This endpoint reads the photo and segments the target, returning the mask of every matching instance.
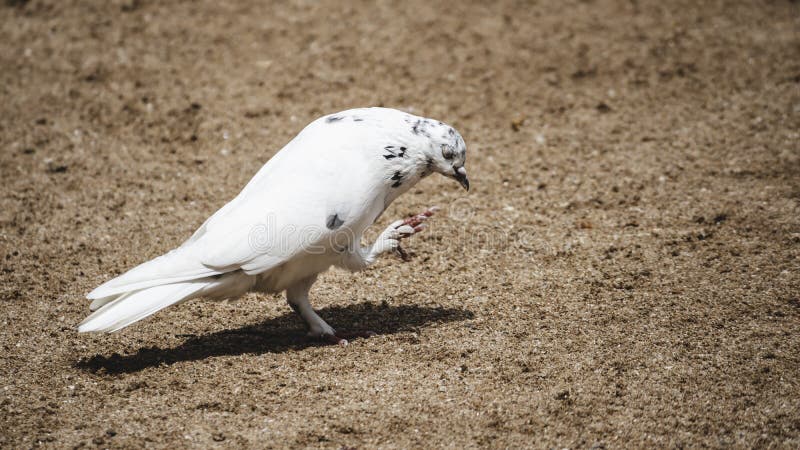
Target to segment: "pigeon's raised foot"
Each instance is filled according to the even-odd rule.
[[[402,227],[405,227],[398,236],[398,240],[409,237],[414,234],[423,231],[425,227],[424,221],[431,217],[440,208],[433,206],[421,213],[405,219],[396,226],[398,230]],[[398,244],[395,248],[396,253],[405,261],[409,261],[410,258],[407,252]],[[406,231],[410,228],[410,229],[414,230],[410,232]]]
[[[363,331],[361,332],[337,332],[333,334],[326,334],[319,337],[320,338],[327,343],[332,344],[343,346],[349,345],[348,339],[352,340],[356,338],[368,338],[377,335],[377,333],[370,331]]]

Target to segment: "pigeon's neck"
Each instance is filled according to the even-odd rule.
[[[384,148],[383,163],[384,168],[383,173],[384,184],[386,189],[385,206],[415,185],[419,181],[433,172],[433,160],[421,149],[410,142],[406,145],[388,146]]]

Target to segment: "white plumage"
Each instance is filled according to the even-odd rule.
[[[367,267],[383,252],[397,247],[400,239],[422,229],[420,223],[426,216],[395,222],[383,232],[372,246],[364,248],[360,245],[362,234],[382,213],[392,201],[429,173],[438,172],[456,179],[467,189],[464,140],[453,128],[440,122],[385,108],[366,108],[345,111],[320,118],[310,124],[261,168],[239,195],[215,213],[182,245],[103,284],[88,294],[94,312],[79,325],[79,331],[116,331],[173,304],[195,297],[235,298],[249,291],[270,292],[287,291],[288,302],[308,323],[310,334],[342,342],[333,329],[317,316],[308,302],[308,292],[317,275],[333,265],[356,271]]]

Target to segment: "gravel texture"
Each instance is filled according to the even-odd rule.
[[[4,0],[0,13],[0,448],[96,448],[433,448],[800,447],[800,3],[789,1],[734,1],[392,2],[40,1]],[[452,180],[432,176],[395,203],[371,232],[432,204],[444,207],[426,232],[406,243],[410,263],[388,255],[363,274],[328,271],[312,290],[313,303],[333,326],[379,332],[343,348],[311,342],[281,296],[250,295],[236,302],[189,301],[114,335],[78,335],[74,327],[89,311],[85,293],[109,278],[182,242],[205,218],[238,193],[255,171],[307,123],[322,114],[369,104],[395,107],[452,123],[466,138],[472,191],[467,195]]]

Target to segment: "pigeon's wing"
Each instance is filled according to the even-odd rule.
[[[238,196],[208,220],[186,244],[197,249],[203,265],[214,270],[224,272],[240,269],[250,274],[262,273],[288,260],[302,252],[320,253],[331,247],[354,224],[362,224],[364,218],[372,214],[381,191],[376,186],[380,178],[369,158],[364,158],[363,140],[353,139],[353,131],[343,127],[319,130],[324,124],[313,123],[264,166]]]
[[[207,224],[204,233],[191,245],[199,250],[202,264],[206,267],[223,272],[241,269],[250,274],[261,273],[287,261],[302,251],[313,251],[313,247],[329,238],[330,230],[326,228],[322,205],[316,202],[306,202],[300,207],[292,207],[297,203],[298,195],[287,195],[277,191],[264,191],[231,207],[226,213]]]

